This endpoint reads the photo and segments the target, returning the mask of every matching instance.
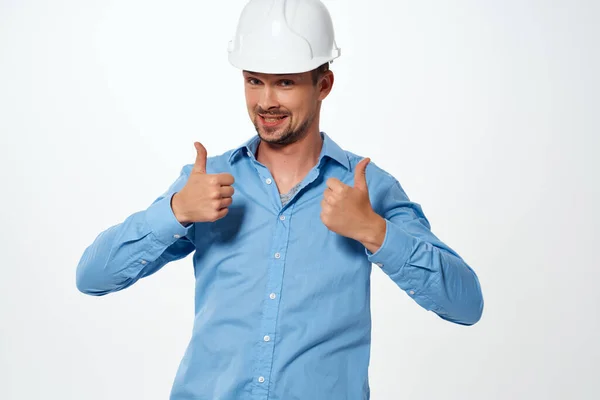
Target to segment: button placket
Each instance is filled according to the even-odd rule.
[[[287,243],[289,239],[290,220],[294,204],[290,204],[284,216],[281,212],[275,215],[271,223],[275,224],[271,241],[271,254],[267,261],[267,282],[265,294],[268,300],[264,302],[260,329],[263,336],[259,336],[256,346],[256,363],[253,369],[253,376],[257,377],[256,385],[253,386],[253,395],[257,397],[267,397],[269,388],[267,380],[273,365],[274,346],[276,346],[277,323],[279,312],[279,298],[282,289]]]

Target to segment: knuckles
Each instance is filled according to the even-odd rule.
[[[209,222],[214,222],[221,218],[220,212],[215,210],[210,213],[209,214],[208,218]]]
[[[337,180],[334,178],[328,178],[326,181],[326,186],[330,187],[330,188],[336,184],[337,184]]]

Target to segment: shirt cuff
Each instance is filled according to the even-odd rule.
[[[166,245],[170,245],[180,238],[186,235],[193,224],[188,225],[187,227],[182,225],[177,219],[174,214],[171,205],[171,199],[175,192],[153,203],[146,211],[146,222],[154,235],[160,242]]]
[[[386,231],[383,243],[378,250],[374,253],[365,248],[365,251],[369,261],[379,266],[385,272],[389,275],[396,274],[404,265],[409,259],[419,240],[409,234],[399,226],[385,218],[386,224]]]

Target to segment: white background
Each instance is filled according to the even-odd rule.
[[[599,89],[600,3],[596,1],[343,1],[325,0],[333,18],[342,57],[331,64],[336,78],[333,91],[323,104],[321,128],[345,149],[370,158],[397,178],[412,200],[421,204],[435,234],[473,266],[481,281],[485,302],[484,318],[472,327],[453,325],[422,309],[374,265],[372,279],[373,338],[370,377],[373,399],[597,399],[600,395],[597,381],[600,358],[598,295],[599,183]],[[2,261],[0,268],[0,399],[167,399],[175,373],[191,333],[193,313],[193,273],[191,257],[166,265],[160,272],[123,291],[99,298],[77,292],[74,271],[84,250],[102,230],[145,208],[174,181],[183,165],[195,161],[194,140],[200,140],[212,155],[221,154],[256,134],[246,113],[241,73],[227,63],[227,42],[232,38],[244,1],[34,1],[0,0],[0,145]]]

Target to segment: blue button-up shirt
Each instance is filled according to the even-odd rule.
[[[77,268],[76,278],[78,290],[91,295],[103,295],[127,288],[141,278],[151,275],[171,261],[183,258],[192,252],[195,277],[195,314],[193,334],[176,374],[170,400],[362,400],[369,399],[368,369],[371,337],[370,276],[373,262],[420,306],[451,322],[470,326],[478,321],[484,308],[478,277],[459,255],[435,236],[419,204],[411,202],[396,179],[372,162],[367,165],[366,176],[372,208],[387,221],[385,238],[380,248],[373,254],[359,242],[331,232],[320,220],[321,202],[328,178],[334,177],[353,187],[354,167],[363,158],[342,149],[322,131],[323,144],[318,162],[303,180],[297,193],[283,207],[277,187],[269,170],[254,157],[260,138],[255,136],[239,147],[207,160],[207,173],[227,172],[235,177],[233,202],[224,218],[211,223],[195,223],[185,228],[176,220],[170,205],[171,197],[185,185],[193,164],[184,165],[177,180],[145,210],[133,214],[124,221],[103,231],[84,252]]]

